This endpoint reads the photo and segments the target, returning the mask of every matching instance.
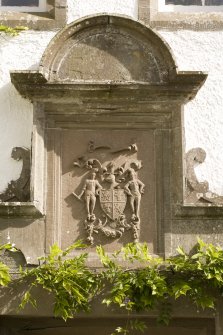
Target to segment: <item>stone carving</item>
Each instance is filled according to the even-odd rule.
[[[137,152],[138,150],[137,146],[134,142],[134,144],[132,144],[129,146],[125,148],[119,149],[112,152],[112,154],[122,153],[127,152]]]
[[[85,183],[84,187],[80,195],[79,196],[77,195],[73,192],[74,195],[80,200],[83,194],[85,195],[85,199],[87,212],[87,216],[88,220],[91,220],[94,215],[94,210],[96,202],[96,197],[99,193],[100,189],[102,189],[102,187],[96,179],[95,180],[96,175],[96,171],[93,170],[90,175],[89,179],[86,180]]]
[[[130,202],[132,211],[132,215],[134,219],[137,218],[139,218],[139,213],[141,198],[141,194],[145,193],[144,192],[144,186],[145,186],[138,178],[134,169],[131,169],[129,172],[130,180],[125,186],[124,191],[125,189],[126,193],[130,196]]]
[[[202,164],[205,160],[206,156],[206,152],[201,148],[193,148],[187,152],[186,157],[186,193],[185,204],[199,204],[203,203],[218,204],[223,204],[223,196],[220,196],[214,193],[209,190],[209,185],[207,181],[200,182],[197,178],[195,171],[195,166],[198,164]]]
[[[140,217],[140,209],[141,197],[144,191],[145,185],[139,179],[137,175],[138,170],[142,168],[142,162],[138,160],[124,155],[126,161],[120,166],[115,160],[102,164],[98,158],[88,158],[84,156],[80,157],[74,162],[74,166],[82,169],[86,169],[90,170],[88,177],[85,181],[81,192],[78,196],[74,191],[73,194],[78,200],[83,201],[83,195],[86,208],[87,214],[84,224],[87,234],[87,240],[90,244],[94,244],[94,234],[101,233],[108,237],[117,238],[121,237],[126,230],[132,230],[134,242],[139,241]],[[113,151],[107,146],[95,147],[92,140],[88,146],[88,152],[94,152],[98,149],[105,151],[109,150],[110,154],[119,156],[126,152],[137,152],[137,147],[135,143],[128,147]],[[100,210],[104,213],[95,215],[95,207],[97,202],[100,203]],[[128,216],[124,212],[129,203]]]
[[[0,202],[25,202],[30,200],[30,150],[24,147],[14,147],[12,151],[11,156],[14,160],[18,160],[16,161],[22,160],[23,162],[22,170],[19,178],[16,180],[9,183],[5,191],[5,192],[0,194]]]
[[[103,149],[101,150],[107,150],[112,149],[108,146],[95,146],[95,145],[94,141],[89,141],[88,148],[88,152],[91,152],[89,153],[99,150]]]

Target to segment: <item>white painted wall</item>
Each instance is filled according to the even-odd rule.
[[[219,194],[223,194],[223,105],[223,31],[199,32],[181,30],[177,32],[160,31],[159,33],[166,39],[172,49],[178,64],[179,70],[186,70],[203,71],[208,73],[208,78],[204,85],[200,90],[194,100],[186,105],[184,114],[185,124],[186,146],[186,151],[194,147],[201,147],[207,152],[206,162],[196,168],[197,175],[200,180],[208,180],[211,190]]]
[[[196,170],[201,180],[205,179],[209,181],[211,190],[223,195],[223,180],[222,176],[223,156],[221,152],[223,137],[223,64],[222,56],[223,44],[223,31],[203,32],[181,31],[176,32],[160,31],[160,33],[170,45],[177,60],[180,70],[199,70],[209,72],[209,78],[194,101],[188,104],[185,109],[186,147],[188,149],[199,146],[205,149],[207,153],[207,158],[205,163]],[[30,147],[31,143],[32,115],[32,105],[26,100],[20,97],[10,82],[9,70],[37,69],[42,54],[48,43],[56,32],[46,32],[26,31],[15,37],[0,35],[0,132],[1,136],[0,145],[0,193],[7,187],[8,182],[19,177],[22,165],[10,158],[12,148],[16,146],[23,146]],[[129,15],[137,20],[137,0],[68,0],[68,23],[83,16],[105,12]]]
[[[137,0],[68,0],[68,5],[69,9],[68,14],[68,23],[87,15],[91,15],[99,13],[106,13],[126,15],[133,17],[135,19],[137,19],[138,12],[137,9],[138,7]]]

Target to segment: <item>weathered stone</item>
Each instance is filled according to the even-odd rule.
[[[42,30],[48,30],[57,28],[61,28],[66,22],[67,14],[66,16],[67,4],[67,0],[60,0],[59,2],[56,0],[46,0],[46,12],[40,12],[32,13],[32,10],[28,13],[12,11],[0,11],[0,24],[5,25],[12,27],[24,26],[31,29]]]
[[[2,215],[0,212],[0,224],[1,230],[0,241],[0,245],[2,245],[9,242],[15,245],[16,248],[21,251],[25,259],[27,264],[32,264],[38,265],[39,263],[38,257],[44,256],[45,252],[45,225],[44,218],[37,218],[31,213],[22,216],[14,212],[14,215]],[[27,210],[27,204],[25,204],[26,208]]]
[[[186,29],[198,31],[208,31],[221,30],[223,26],[223,15],[222,11],[213,12],[215,11],[205,12],[202,11],[198,12],[191,12],[193,11],[185,12],[172,11],[170,12],[164,12],[159,9],[159,1],[155,0],[139,0],[138,3],[139,20],[145,24],[153,28],[158,29],[178,29],[176,30]]]
[[[7,188],[4,193],[0,194],[0,201],[7,202],[11,201],[16,202],[23,202],[30,201],[30,173],[31,169],[30,160],[30,150],[26,148],[22,147],[15,147],[12,151],[11,156],[13,159],[18,161],[21,160],[23,164],[20,176],[18,179],[9,183]]]
[[[26,261],[24,256],[21,251],[17,250],[18,251],[13,252],[6,250],[0,254],[0,261],[2,262],[9,267],[9,269],[10,273],[15,275],[18,274],[19,274],[20,268],[20,266],[23,267],[26,265]]]
[[[218,195],[214,193],[209,190],[209,185],[207,181],[199,182],[196,176],[195,169],[196,164],[201,164],[205,161],[206,155],[204,150],[200,148],[195,148],[188,151],[186,155],[186,192],[185,203],[188,204],[207,203],[212,204],[223,205],[223,197]]]
[[[0,216],[2,217],[15,218],[22,217],[26,217],[37,218],[42,216],[42,213],[38,210],[38,206],[33,202],[1,202],[0,205]]]

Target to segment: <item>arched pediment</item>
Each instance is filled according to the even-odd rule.
[[[70,24],[57,34],[45,51],[40,65],[40,69],[44,76],[50,82],[62,82],[85,81],[103,82],[107,81],[116,82],[140,82],[153,84],[168,83],[170,74],[176,74],[176,64],[166,43],[156,34],[149,28],[129,18],[116,16],[101,15],[99,16],[88,17]]]
[[[65,114],[64,105],[78,106],[91,102],[96,104],[113,104],[113,101],[119,101],[120,105],[124,106],[142,101],[151,107],[154,106],[155,110],[177,103],[182,104],[194,98],[198,90],[206,79],[207,75],[201,72],[178,72],[174,58],[168,45],[161,37],[150,28],[128,17],[105,15],[95,15],[72,23],[60,31],[52,40],[44,52],[38,71],[11,71],[11,80],[22,96],[33,101],[49,102],[59,108],[58,103]]]

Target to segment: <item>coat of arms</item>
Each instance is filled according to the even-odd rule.
[[[142,162],[134,158],[129,157],[120,166],[115,159],[104,165],[98,158],[90,158],[83,156],[74,162],[74,166],[89,170],[88,176],[84,182],[81,193],[78,196],[74,191],[73,194],[78,200],[84,200],[87,212],[87,216],[84,222],[87,233],[87,240],[90,244],[94,244],[94,234],[100,232],[108,237],[117,238],[121,237],[126,230],[132,230],[134,242],[138,241],[140,224],[140,204],[145,185],[138,179],[138,172],[142,167]],[[133,144],[126,148],[114,151],[107,147],[94,147],[94,143],[90,141],[88,149],[90,153],[97,151],[97,149],[103,149],[110,152],[110,154],[119,156],[127,151],[137,152],[137,145]],[[98,203],[103,214],[98,218],[95,214],[95,207]],[[130,218],[128,220],[125,212],[126,206],[129,206]]]
[[[112,220],[116,220],[118,219],[120,215],[122,215],[125,209],[127,201],[127,196],[124,190],[125,189],[107,189],[109,190],[102,189],[100,192],[99,196],[100,204],[102,209],[108,217]]]

